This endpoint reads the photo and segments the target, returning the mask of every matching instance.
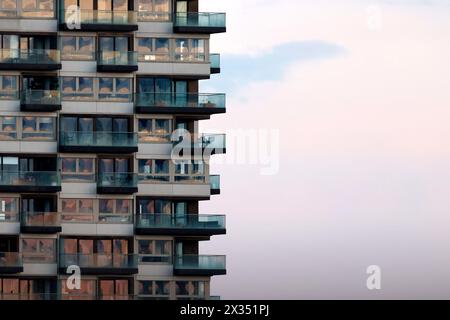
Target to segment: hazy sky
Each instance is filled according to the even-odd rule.
[[[279,130],[279,152],[273,148],[279,160],[279,172],[273,175],[262,175],[259,165],[215,164],[212,171],[222,175],[222,194],[201,205],[202,213],[227,214],[228,235],[213,237],[211,241],[201,245],[202,253],[227,254],[228,275],[213,278],[213,293],[225,299],[258,298],[450,298],[450,0],[331,1],[320,0],[202,0],[200,10],[205,11],[227,12],[227,34],[212,35],[212,51],[222,53],[222,73],[201,84],[202,92],[227,92],[227,112],[202,123],[203,132],[223,132],[236,129]],[[382,290],[369,292],[366,287],[366,267],[379,264],[382,271]],[[234,159],[237,153],[235,140],[229,139],[225,158],[214,156],[218,160]]]

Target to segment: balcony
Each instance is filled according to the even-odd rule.
[[[205,276],[222,275],[226,274],[226,257],[217,255],[182,255],[184,256],[174,257],[174,275],[179,276]]]
[[[207,115],[225,113],[225,94],[218,93],[216,94],[194,93],[179,94],[173,93],[165,93],[145,92],[135,94],[135,107],[136,113],[149,114],[190,114]]]
[[[213,53],[215,54],[210,54],[210,66],[211,74],[216,74],[220,73],[221,69],[220,64],[220,54],[217,54]]]
[[[193,235],[206,236],[217,235],[226,233],[225,224],[225,215],[204,215],[190,214],[182,216],[176,216],[165,214],[147,214],[145,215],[136,215],[136,234],[143,235],[167,235],[186,236]]]
[[[24,112],[32,112],[36,111],[41,112],[52,112],[56,111],[61,110],[61,96],[59,90],[25,90],[21,92],[20,105],[20,110]]]
[[[212,195],[216,195],[220,194],[220,175],[210,175],[211,194]]]
[[[226,13],[214,13],[192,12],[187,13],[176,13],[174,17],[173,28],[173,33],[191,33],[208,34],[226,32]]]
[[[21,255],[17,252],[0,252],[0,274],[13,274],[23,272],[23,264]]]
[[[124,154],[133,153],[138,151],[137,138],[137,134],[133,132],[91,132],[69,131],[64,132],[60,132],[59,146],[59,152],[80,153],[91,153]]]
[[[22,171],[16,172],[4,171],[0,171],[0,192],[21,193],[53,193],[61,191],[60,173],[56,171]]]
[[[138,70],[137,57],[137,52],[131,52],[109,51],[103,51],[99,53],[97,64],[97,72],[133,72]]]
[[[97,194],[132,194],[138,192],[138,186],[137,188],[138,179],[137,174],[133,173],[127,173],[116,172],[112,173],[99,173],[97,180]]]
[[[21,233],[44,234],[50,234],[57,233],[62,231],[60,219],[60,213],[54,212],[22,212],[21,217]]]
[[[172,157],[183,156],[186,154],[190,154],[193,156],[200,156],[207,157],[216,154],[226,154],[226,134],[203,134],[198,137],[193,139],[193,141],[187,137],[180,137],[180,140],[173,141]]]
[[[60,50],[46,49],[32,49],[28,50],[12,49],[0,49],[0,70],[30,71],[53,71],[61,69],[60,54]]]
[[[136,20],[136,12],[132,11],[121,11],[115,10],[111,11],[101,10],[79,10],[79,18],[77,12],[72,12],[63,8],[61,11],[59,22],[59,31],[73,31],[77,32],[82,31],[103,32],[101,31],[123,32],[138,31],[138,26]]]
[[[82,274],[89,275],[130,275],[138,273],[137,263],[138,259],[137,255],[131,254],[80,254],[82,253],[74,254],[63,254],[60,255],[59,264],[59,269],[60,273],[65,274],[68,266],[73,265],[78,265],[81,269]]]

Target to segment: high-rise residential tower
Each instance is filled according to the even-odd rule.
[[[220,56],[209,52],[210,34],[225,32],[225,13],[200,13],[198,0],[0,0],[0,299],[213,299],[210,293],[210,276],[225,274],[225,256],[203,255],[198,244],[225,232],[225,216],[199,212],[199,203],[220,192],[219,176],[210,174],[209,159],[211,155],[225,152],[225,135],[199,133],[199,123],[225,111],[225,95],[220,93],[201,93],[198,82],[220,72]],[[78,266],[81,273],[80,288],[67,280]],[[182,136],[172,135],[177,129],[185,129]],[[181,145],[183,149],[176,153],[172,152]]]

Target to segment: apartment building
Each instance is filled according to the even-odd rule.
[[[208,120],[212,115],[225,113],[225,94],[199,92],[199,82],[220,71],[220,56],[209,52],[210,35],[226,31],[224,13],[203,13],[198,10],[198,0],[0,0],[0,299],[211,299],[210,280],[212,276],[226,274],[225,256],[204,255],[199,249],[199,242],[210,240],[211,236],[225,234],[225,216],[199,212],[199,203],[220,192],[220,176],[210,174],[208,161],[211,155],[225,153],[225,135],[199,133],[199,122]],[[74,287],[69,280],[73,264],[81,269],[80,287]],[[181,145],[183,150],[175,157],[174,149]],[[185,133],[174,137],[173,131]]]

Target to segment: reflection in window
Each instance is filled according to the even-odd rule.
[[[170,13],[169,0],[138,0],[138,13],[139,21],[170,21]]]
[[[0,139],[3,140],[12,140],[17,139],[17,119],[16,117],[6,116],[1,116],[0,119]]]
[[[22,17],[45,18],[50,18],[54,17],[54,0],[22,0]]]
[[[17,80],[17,76],[14,76],[0,75],[0,99],[17,99],[18,97]]]
[[[18,219],[18,198],[8,197],[0,197],[0,222],[11,221],[17,221]]]
[[[67,300],[91,300],[95,299],[95,280],[91,280],[83,279],[80,280],[80,289],[69,289],[67,286],[67,280],[62,278],[61,283],[62,299]]]
[[[138,240],[138,250],[141,262],[154,263],[162,263],[160,262],[166,263],[170,262],[170,257],[172,253],[172,242],[169,240]]]
[[[24,262],[33,263],[51,263],[55,262],[55,251],[56,239],[46,239],[38,238],[40,239],[28,238],[23,238],[21,242],[21,250],[23,257]]]
[[[122,223],[130,223],[132,218],[131,214],[132,202],[130,199],[99,199],[99,222]]]
[[[39,117],[27,116],[22,118],[22,138],[28,140],[50,140],[54,139],[55,125],[55,118],[47,117]]]
[[[175,285],[176,291],[176,295],[179,296],[197,297],[197,298],[206,296],[205,295],[205,282],[203,281],[176,281]]]
[[[94,159],[90,158],[65,158],[65,157],[61,159],[61,171],[62,179],[66,181],[94,181]]]
[[[170,141],[170,120],[166,119],[138,119],[138,133],[140,142],[158,142],[162,143]]]
[[[62,199],[61,202],[62,220],[65,222],[76,222],[80,223],[93,222],[94,220],[93,212],[94,212],[94,199]]]
[[[169,171],[169,160],[159,159],[155,160],[145,159],[139,159],[138,162],[139,179],[149,181],[167,182],[170,180]]]

